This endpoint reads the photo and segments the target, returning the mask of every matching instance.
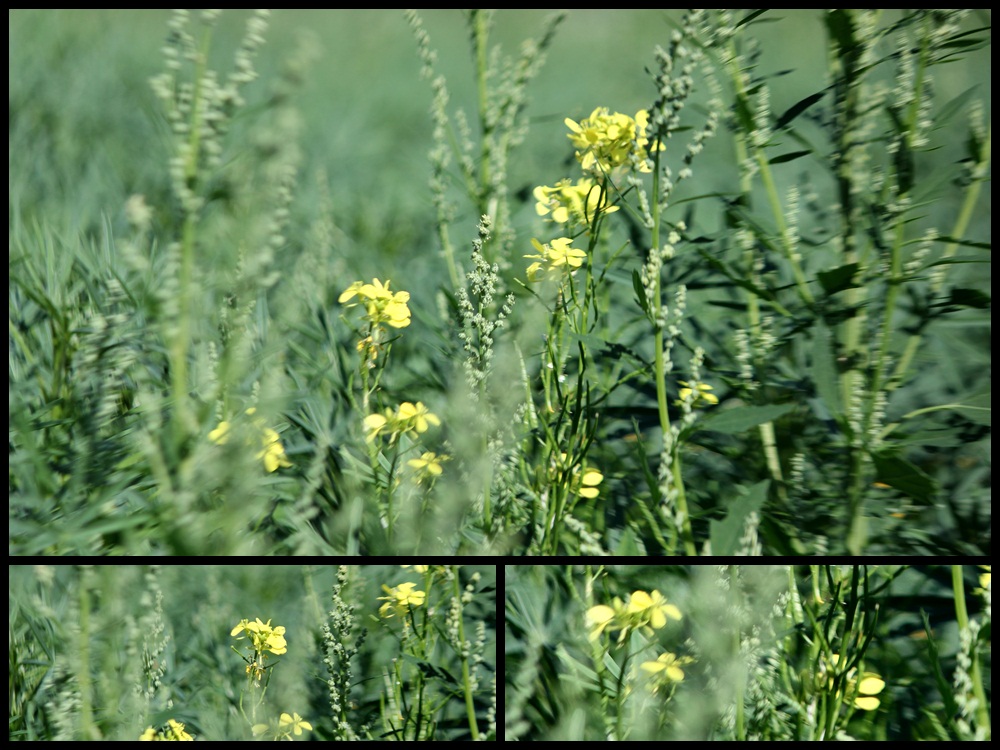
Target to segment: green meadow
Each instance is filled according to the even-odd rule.
[[[99,566],[79,565],[15,565],[10,568],[9,621],[9,739],[23,741],[253,741],[354,741],[463,741],[496,739],[496,566],[393,565],[363,566],[310,565]]]

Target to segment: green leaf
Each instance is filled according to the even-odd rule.
[[[923,472],[915,465],[890,451],[872,455],[877,476],[877,481],[888,485],[921,502],[930,503],[937,488],[934,480]]]
[[[636,300],[645,314],[649,315],[649,302],[647,298],[645,290],[642,283],[640,274],[638,270],[632,270],[632,283],[636,296]]]
[[[702,419],[695,424],[697,428],[714,431],[726,434],[737,434],[769,421],[773,421],[794,409],[794,404],[783,405],[749,406],[730,408]]]
[[[832,334],[824,324],[818,323],[815,330],[811,371],[818,395],[832,415],[836,417],[842,414],[843,408],[840,395],[838,371],[835,363]]]
[[[859,263],[855,262],[817,273],[817,277],[825,292],[829,295],[851,288],[855,288],[860,286],[855,277],[860,267]]]
[[[710,521],[710,538],[712,554],[718,556],[728,556],[734,554],[742,537],[748,516],[753,512],[760,512],[767,498],[769,480],[765,480],[750,488],[747,494],[738,498],[731,504],[725,519]]]
[[[778,130],[783,128],[793,121],[797,117],[814,104],[822,99],[827,92],[821,91],[806,97],[793,105],[780,116],[775,124],[774,129]]]
[[[934,120],[934,125],[935,129],[939,129],[951,119],[955,115],[959,113],[976,92],[980,85],[976,84],[962,93],[958,95],[942,106],[936,114]]]
[[[947,305],[962,307],[969,307],[979,309],[988,309],[991,305],[991,300],[990,296],[979,290],[968,288],[956,288],[951,290]]]
[[[768,9],[757,9],[751,12],[736,24],[734,28],[738,28],[749,23],[761,15],[767,12]]]
[[[813,152],[807,150],[791,152],[776,156],[768,160],[769,164],[774,165],[792,161],[811,154]]]

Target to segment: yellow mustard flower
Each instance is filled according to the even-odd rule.
[[[629,163],[634,157],[641,172],[651,171],[648,161],[648,152],[651,147],[662,151],[662,144],[651,145],[646,132],[648,125],[648,111],[639,109],[634,118],[620,113],[610,113],[607,107],[596,107],[589,117],[577,122],[567,117],[564,122],[570,131],[568,137],[576,149],[576,157],[584,170],[599,173],[608,173],[616,168]]]
[[[258,654],[269,652],[279,656],[287,653],[287,643],[284,636],[286,631],[285,627],[281,626],[272,627],[270,618],[266,624],[256,617],[255,621],[243,620],[231,630],[231,636],[241,640],[249,636],[254,650]]]
[[[554,187],[538,186],[532,191],[536,201],[536,213],[557,223],[564,224],[572,223],[583,226],[589,226],[597,213],[611,213],[617,211],[619,207],[610,205],[606,192],[602,198],[602,190],[599,184],[589,177],[580,178],[574,185],[569,179],[560,180]]]
[[[980,567],[984,572],[979,575],[979,588],[975,590],[975,593],[984,594],[991,588],[991,565],[981,565]]]
[[[426,593],[415,589],[417,584],[410,582],[405,582],[391,588],[383,584],[382,589],[388,596],[377,598],[387,603],[380,606],[379,615],[384,618],[390,618],[394,615],[405,616],[409,611],[411,607],[418,607],[424,605],[426,598]]]
[[[412,569],[416,572],[420,574],[427,573],[430,568],[430,565],[421,565],[417,564],[407,565],[405,564],[400,567],[406,569]]]
[[[656,682],[677,683],[684,680],[685,674],[682,667],[694,662],[691,657],[679,657],[675,654],[668,652],[660,655],[655,661],[648,661],[641,664],[639,669],[656,678]],[[656,688],[654,682],[654,693]]]
[[[432,481],[443,473],[442,463],[450,458],[445,455],[439,455],[433,452],[424,452],[420,457],[408,460],[406,464],[415,470],[414,478],[418,485],[426,481]]]
[[[692,405],[697,405],[702,402],[712,405],[718,404],[718,397],[710,392],[713,390],[712,386],[700,383],[697,387],[699,392],[693,398]],[[680,405],[692,397],[692,390],[686,381],[679,381],[680,385],[684,386],[679,391],[679,397],[675,404]]]
[[[353,283],[339,296],[338,301],[348,307],[352,307],[360,303],[351,301],[357,297],[366,309],[365,318],[373,325],[387,324],[392,327],[399,328],[409,326],[411,315],[408,305],[410,295],[407,291],[392,292],[389,288],[389,279],[383,284],[378,278],[374,278],[371,284],[359,281]]]
[[[431,424],[437,426],[441,424],[439,418],[428,410],[422,402],[413,403],[404,401],[397,410],[396,417],[397,423],[403,431],[414,430],[418,433],[424,433]]]
[[[604,475],[595,469],[586,469],[580,474],[578,482],[574,482],[574,490],[579,496],[590,499],[596,498],[599,494],[598,485],[603,481]]]
[[[669,603],[659,591],[655,590],[650,593],[639,591],[633,592],[626,609],[627,614],[636,618],[637,627],[647,626],[657,630],[666,626],[668,619],[681,620],[683,615],[675,605]]]
[[[650,634],[655,630],[663,629],[670,619],[681,621],[683,615],[675,605],[669,603],[659,591],[646,592],[636,591],[631,594],[627,603],[616,597],[611,605],[597,605],[587,610],[586,621],[591,641],[596,640],[606,631],[619,631],[618,643],[623,643],[632,630],[643,629]]]
[[[140,741],[194,741],[193,736],[186,732],[184,724],[173,719],[169,719],[167,725],[159,731],[154,730],[153,727],[148,727],[140,737]]]
[[[852,668],[846,675],[846,690],[843,698],[844,702],[851,703],[855,708],[866,711],[874,711],[882,704],[877,696],[883,692],[886,686],[885,681],[877,674],[870,672],[863,672],[859,679],[857,670]],[[831,664],[835,669],[840,660],[839,654],[832,654]],[[829,687],[833,687],[834,682],[833,675],[829,679]]]
[[[441,422],[437,416],[428,410],[422,402],[403,402],[394,413],[391,409],[387,409],[381,414],[372,414],[365,417],[364,422],[366,433],[366,442],[371,442],[381,434],[389,434],[390,440],[395,441],[401,433],[415,433],[420,434],[426,431],[430,425],[440,426]]]
[[[291,715],[287,713],[281,713],[279,721],[279,725],[281,729],[287,732],[291,732],[297,736],[301,736],[304,730],[312,730],[311,724],[303,719],[299,714],[295,713]]]
[[[587,256],[584,251],[571,247],[572,239],[564,237],[553,239],[550,243],[544,245],[533,237],[531,241],[533,246],[538,250],[538,254],[525,255],[524,257],[539,259],[528,266],[527,273],[528,280],[533,282],[545,278],[560,278],[567,272],[571,273],[582,265]]]
[[[253,418],[253,427],[256,437],[252,434],[247,436],[247,445],[254,446],[255,441],[262,447],[254,456],[263,463],[267,472],[273,472],[282,467],[290,467],[294,465],[288,460],[278,432],[268,427],[261,418]],[[209,432],[208,436],[211,441],[222,446],[228,442],[231,430],[231,424],[223,419],[216,428]],[[251,407],[245,410],[245,414],[252,417],[256,412],[256,407]]]
[[[597,605],[588,609],[586,616],[586,621],[590,641],[596,641],[606,629],[614,629],[615,620],[617,613],[615,609],[607,605]]]

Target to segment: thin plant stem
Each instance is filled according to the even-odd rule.
[[[667,404],[664,350],[663,322],[659,319],[661,307],[661,274],[657,274],[654,283],[654,298],[651,302],[654,313],[654,362],[658,412],[661,429],[665,443],[671,433],[671,425]],[[690,556],[697,555],[683,481],[680,460],[680,445],[673,441],[669,455],[678,511],[681,518],[681,540],[686,554]],[[652,214],[651,243],[651,252],[660,253],[660,225],[661,215],[659,150],[655,150],[651,206]]]
[[[970,644],[971,671],[970,676],[972,680],[973,693],[976,698],[976,717],[978,725],[986,730],[986,737],[991,736],[991,723],[989,707],[984,689],[983,678],[978,651],[975,644]],[[970,622],[965,598],[964,573],[963,566],[958,565],[951,566],[954,599],[957,622],[960,631],[968,630]]]

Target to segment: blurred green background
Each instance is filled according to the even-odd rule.
[[[274,11],[257,64],[261,78],[247,88],[246,98],[258,106],[273,92],[275,80],[297,59],[292,105],[299,113],[301,164],[286,255],[293,260],[321,200],[319,186],[328,192],[339,234],[336,252],[353,276],[387,275],[385,261],[430,284],[443,279],[427,182],[431,142],[430,85],[422,79],[413,35],[400,10]],[[162,47],[169,17],[168,11],[31,10],[9,12],[10,221],[41,222],[68,232],[100,233],[105,216],[117,232],[126,228],[123,206],[129,194],[142,193],[153,207],[170,205],[167,169],[171,137],[147,81],[163,69]],[[524,244],[543,229],[529,194],[533,185],[554,183],[569,173],[570,150],[563,118],[584,118],[597,105],[628,113],[650,106],[655,94],[650,74],[655,45],[667,45],[680,11],[646,10],[571,11],[556,33],[543,68],[528,90],[530,131],[511,161],[510,184],[523,200],[515,209],[514,224]],[[777,114],[827,85],[825,32],[820,11],[771,11],[752,29],[761,42],[760,72],[771,77],[771,109]],[[467,25],[460,11],[428,10],[420,13],[451,93],[450,109],[462,108],[475,122],[475,78]],[[933,70],[939,103],[972,89],[991,111],[990,50],[986,48]],[[732,192],[737,178],[730,139],[720,132],[695,166],[697,176],[676,194]],[[505,57],[516,58],[521,42],[538,35],[547,11],[497,11],[489,44],[500,46]],[[228,71],[249,13],[229,10],[222,15],[213,42],[211,64]],[[965,154],[960,138],[941,139],[922,159],[923,176],[932,179],[938,166],[951,165]],[[460,203],[459,229],[451,234],[459,249],[471,247],[476,218]],[[953,217],[961,195],[953,190],[931,209],[932,216]],[[980,212],[969,235],[989,240],[989,212]],[[778,180],[794,181],[805,168],[797,162],[777,171]],[[253,127],[253,105],[235,125]],[[703,215],[703,231],[715,231],[717,219]]]

